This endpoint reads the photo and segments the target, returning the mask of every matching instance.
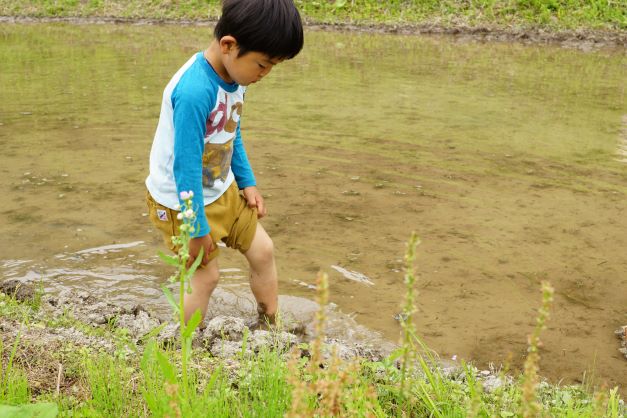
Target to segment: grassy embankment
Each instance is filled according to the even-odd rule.
[[[295,0],[306,20],[312,23],[347,23],[359,25],[381,24],[406,26],[432,24],[444,27],[464,25],[479,26],[541,28],[553,30],[586,29],[621,31],[627,30],[627,3],[621,0],[467,0],[460,1],[442,0]],[[198,20],[215,19],[219,14],[220,0],[22,0],[0,0],[0,15],[44,17],[101,17],[161,19],[181,19]]]
[[[29,342],[4,332],[0,333],[0,416],[39,417],[145,417],[240,417],[245,416],[282,417],[409,417],[537,417],[546,416],[569,417],[623,417],[626,410],[615,389],[551,385],[540,380],[538,372],[540,336],[548,318],[554,290],[545,282],[536,326],[529,338],[529,353],[523,374],[517,377],[499,376],[500,384],[485,391],[480,372],[471,365],[463,364],[455,370],[440,368],[437,356],[425,347],[415,333],[411,318],[416,311],[415,276],[413,271],[416,243],[415,235],[407,246],[405,282],[407,290],[402,310],[405,318],[400,347],[389,357],[381,361],[341,361],[334,352],[325,358],[324,330],[325,324],[324,308],[319,311],[316,322],[317,338],[306,347],[302,345],[287,353],[285,349],[262,350],[256,354],[251,353],[244,337],[240,353],[230,359],[213,358],[204,350],[181,350],[179,346],[159,344],[149,335],[137,343],[130,340],[126,332],[112,323],[95,328],[82,323],[68,314],[56,319],[38,315],[40,297],[24,304],[0,292],[0,316],[3,322],[21,323],[24,334],[30,329],[72,328],[113,343],[114,350],[100,350],[62,341],[57,347]],[[328,299],[328,286],[325,275],[318,278],[318,296],[320,305],[325,306]],[[179,341],[191,344],[190,325],[182,329]],[[170,297],[174,311],[179,313],[176,302]]]

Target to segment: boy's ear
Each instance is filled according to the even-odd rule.
[[[224,54],[228,54],[231,50],[238,47],[237,41],[236,40],[233,36],[229,35],[224,35],[219,41],[220,48],[222,53]]]

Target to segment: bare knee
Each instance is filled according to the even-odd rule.
[[[198,290],[211,292],[216,286],[219,280],[219,270],[217,266],[210,264],[197,270],[196,271],[192,280],[192,286],[194,290],[198,289]]]
[[[274,244],[272,240],[269,236],[266,236],[261,245],[259,251],[259,258],[267,262],[274,260]]]
[[[253,247],[250,248],[246,255],[247,255],[250,261],[255,264],[260,263],[264,264],[273,262],[274,258],[274,244],[271,238],[267,234],[260,239],[255,242]]]

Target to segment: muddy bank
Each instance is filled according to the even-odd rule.
[[[176,324],[158,320],[140,306],[123,307],[96,300],[85,293],[68,291],[55,297],[45,296],[16,280],[0,282],[0,363],[18,366],[17,377],[27,380],[29,391],[26,399],[36,402],[46,399],[69,411],[83,411],[85,405],[93,405],[88,411],[102,414],[101,405],[94,390],[101,378],[106,377],[105,385],[115,382],[117,376],[110,373],[114,369],[123,376],[120,380],[131,395],[122,401],[131,407],[132,398],[143,394],[146,386],[141,381],[146,357],[142,355],[146,341],[155,336],[170,350],[176,349]],[[265,349],[277,350],[279,362],[271,367],[281,368],[281,361],[295,362],[300,352],[301,362],[314,358],[306,346],[300,345],[297,350],[288,351],[302,341],[302,335],[282,330],[268,331],[249,327],[244,317],[217,316],[208,321],[194,339],[195,353],[188,367],[192,368],[200,386],[222,375],[228,391],[246,390],[246,385],[241,385],[257,359],[266,359]],[[439,384],[446,382],[456,391],[482,390],[486,396],[502,397],[510,390],[517,390],[518,380],[492,367],[484,370],[448,363],[430,357],[410,372],[418,378],[431,380],[435,371]],[[322,361],[315,364],[322,369],[337,367],[337,358],[350,361],[345,366],[351,367],[362,361],[379,363],[362,365],[368,367],[378,365],[372,376],[375,382],[393,382],[400,366],[399,360],[392,360],[382,347],[373,348],[327,339],[322,346]],[[584,389],[576,387],[559,388],[541,380],[536,388],[543,393],[557,392],[557,397],[587,396]],[[21,316],[8,308],[26,308]],[[625,402],[619,400],[614,404],[622,411]],[[113,363],[122,363],[123,367],[111,368]],[[105,369],[105,375],[93,368]],[[104,413],[109,416],[130,415]],[[379,367],[390,361],[387,367]],[[589,403],[586,397],[581,403]],[[102,357],[103,351],[110,355]]]
[[[35,314],[27,319],[19,315],[0,315],[0,347],[9,348],[0,351],[0,362],[6,365],[15,346],[15,362],[25,373],[34,396],[54,392],[87,399],[88,393],[76,368],[77,356],[102,353],[139,360],[147,341],[154,337],[162,345],[177,348],[180,334],[179,323],[151,312],[140,305],[124,306],[100,300],[87,292],[64,290],[57,295],[41,295],[35,286],[15,280],[0,281],[0,308],[5,308],[8,302],[4,295],[9,296],[25,306],[38,306]],[[193,342],[197,355],[194,360],[208,375],[216,364],[223,364],[230,378],[234,380],[239,379],[237,372],[243,359],[259,354],[262,350],[277,350],[287,357],[292,348],[313,338],[313,319],[318,307],[314,302],[284,298],[280,304],[286,311],[279,328],[268,330],[251,315],[242,314],[241,301],[222,297],[212,300],[208,317],[195,333]],[[323,359],[330,359],[334,353],[343,360],[364,359],[370,361],[381,361],[395,346],[389,342],[369,343],[327,337],[322,349]],[[497,376],[490,376],[486,384],[493,385]],[[302,350],[300,355],[309,356],[308,350]]]
[[[446,35],[483,41],[559,44],[564,47],[578,49],[586,51],[608,48],[627,48],[627,31],[614,31],[587,29],[565,30],[552,30],[540,28],[534,28],[511,25],[504,26],[470,25],[466,22],[460,21],[445,24],[435,21],[418,24],[397,25],[383,24],[322,23],[307,21],[306,25],[310,30],[364,32],[369,33],[390,33],[408,35]],[[0,16],[0,23],[49,23],[60,22],[76,24],[105,24],[170,25],[203,26],[210,26],[215,24],[215,20],[179,20],[113,17],[43,17],[21,16]]]
[[[37,295],[38,290],[31,285],[15,280],[0,281],[0,293],[9,296],[22,303],[36,303],[40,306],[29,326],[14,318],[0,317],[0,339],[5,347],[11,347],[17,338],[32,349],[55,350],[66,344],[114,353],[121,350],[130,355],[153,336],[161,343],[176,345],[179,335],[179,324],[175,321],[161,318],[145,309],[142,305],[124,306],[100,300],[86,292],[66,290],[57,295]],[[314,301],[282,299],[283,315],[278,327],[269,330],[251,315],[241,315],[241,310],[231,301],[212,301],[208,316],[195,333],[194,346],[208,352],[211,356],[234,362],[243,355],[243,346],[247,355],[254,355],[264,349],[277,349],[284,352],[297,345],[310,342],[315,336],[315,314],[320,307]],[[328,359],[334,352],[344,361],[360,359],[370,361],[383,361],[398,345],[382,340],[372,331],[371,342],[358,338],[353,340],[327,337],[323,349],[324,356]],[[485,389],[493,389],[504,383],[492,366],[489,370],[479,371]],[[439,365],[449,376],[456,377],[461,372],[458,363],[440,359]],[[620,341],[619,351],[627,357],[627,324],[615,332]],[[123,347],[108,335],[122,329],[131,344]],[[332,306],[327,311],[327,317],[333,322]],[[217,305],[223,307],[218,311],[214,310]],[[369,331],[361,329],[362,335]],[[107,332],[93,332],[99,329]],[[350,332],[345,335],[356,335]]]
[[[43,346],[68,343],[112,352],[120,348],[107,338],[91,331],[99,328],[110,331],[125,329],[129,340],[139,347],[151,336],[164,343],[175,343],[179,335],[179,326],[177,322],[150,312],[141,305],[123,306],[98,299],[87,292],[78,292],[65,289],[57,295],[41,295],[35,322],[49,325],[23,327],[18,321],[8,318],[0,318],[0,331],[4,340],[8,337],[9,343],[21,333],[20,340]],[[241,309],[241,298],[230,299],[223,296],[212,300],[207,317],[195,334],[194,346],[204,348],[215,357],[230,358],[241,355],[242,344],[246,338],[246,350],[250,353],[256,353],[265,347],[270,348],[288,349],[300,343],[306,343],[315,337],[313,320],[319,305],[301,298],[280,297],[282,316],[278,327],[269,331],[264,324],[259,324],[256,316]],[[352,340],[334,337],[327,337],[328,352],[335,348],[342,359],[348,360],[358,357],[378,362],[396,348],[394,344],[379,339],[376,333],[372,332],[368,343],[358,338]],[[0,284],[0,292],[13,297],[20,302],[32,302],[37,296],[37,290],[31,286],[16,280],[6,280]],[[331,306],[327,311],[330,319],[336,317]],[[365,335],[368,331],[361,329],[361,335]],[[49,326],[52,322],[60,326]],[[346,327],[353,326],[347,322]]]

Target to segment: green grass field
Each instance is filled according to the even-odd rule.
[[[474,26],[489,25],[499,27],[517,26],[558,30],[571,29],[627,30],[627,3],[620,0],[465,0],[461,1],[409,0],[295,0],[306,21],[313,23],[347,23],[359,25],[384,24],[389,25],[408,25],[433,24],[445,27],[463,24]],[[0,0],[0,15],[11,16],[55,17],[98,17],[207,20],[218,18],[221,3],[217,0],[76,0]]]

